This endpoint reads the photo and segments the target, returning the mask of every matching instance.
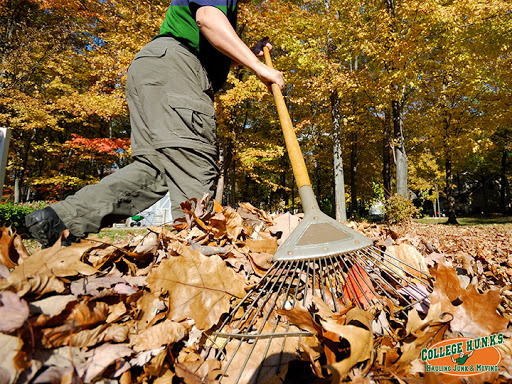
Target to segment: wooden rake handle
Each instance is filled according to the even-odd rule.
[[[297,185],[299,189],[303,186],[307,185],[311,186],[311,185],[304,159],[301,152],[287,108],[282,94],[280,88],[277,84],[272,84],[271,87],[273,95],[275,100],[278,113],[290,161]],[[273,68],[270,53],[267,47],[264,45],[263,50],[266,63],[269,67]]]

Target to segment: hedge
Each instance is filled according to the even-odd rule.
[[[25,221],[25,217],[31,212],[38,209],[43,208],[49,204],[46,202],[35,202],[31,203],[15,204],[7,202],[2,202],[0,205],[0,225],[8,226],[12,225],[16,229],[18,233],[26,232]]]

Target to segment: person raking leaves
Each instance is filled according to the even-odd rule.
[[[284,88],[283,73],[265,65],[258,57],[263,55],[263,46],[272,47],[266,38],[259,41],[250,49],[236,34],[237,3],[248,3],[252,0],[172,0],[158,35],[135,55],[127,73],[126,96],[130,114],[132,155],[134,162],[102,179],[99,183],[85,187],[63,200],[26,216],[26,225],[31,236],[42,244],[43,248],[52,246],[66,228],[69,232],[62,245],[67,245],[116,222],[139,213],[170,193],[172,217],[176,218],[183,215],[179,204],[191,198],[200,198],[207,192],[211,193],[218,174],[215,113],[213,101],[214,94],[226,80],[231,65],[247,66],[267,87],[273,82]]]

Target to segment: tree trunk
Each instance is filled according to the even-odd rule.
[[[395,140],[394,151],[396,170],[396,193],[407,198],[409,197],[408,192],[407,180],[408,176],[408,161],[405,148],[405,141],[403,131],[403,108],[400,102],[396,100],[392,100],[392,111],[394,135]]]
[[[226,179],[225,154],[224,156],[225,150],[224,146],[221,146],[220,150],[219,151],[219,175],[217,183],[216,192],[214,198],[218,203],[222,205],[223,203],[223,198]]]
[[[224,204],[224,196],[226,188],[230,191],[234,190],[234,184],[235,180],[234,175],[234,163],[233,166],[233,173],[230,177],[230,169],[232,165],[233,153],[233,143],[231,139],[224,137],[222,141],[222,144],[219,156],[219,178],[216,191],[215,198],[220,204]],[[235,204],[232,201],[228,201],[228,204]]]
[[[18,172],[15,173],[14,188],[14,203],[17,204],[21,202],[21,198],[20,181],[19,182],[20,178]]]
[[[507,156],[508,154],[506,150],[503,150],[502,152],[500,176],[501,181],[500,196],[500,212],[504,215],[506,214],[507,206],[507,191],[508,181],[506,176],[507,164]]]
[[[446,193],[448,205],[448,224],[459,224],[456,218],[455,205],[454,189],[452,171],[452,165],[451,156],[447,154],[445,163],[446,181]]]
[[[313,157],[312,155],[313,175],[312,186],[316,197],[319,199],[321,191],[320,188],[320,168],[318,165],[318,159],[319,149],[317,145],[318,135],[316,126],[313,126],[312,133],[313,138],[312,143],[312,149]]]
[[[233,206],[237,205],[236,204],[236,166],[235,161],[230,161],[230,165],[227,165],[226,169],[229,169],[229,174],[228,172],[227,178],[229,185],[229,191],[227,204]]]
[[[331,116],[333,135],[333,165],[334,171],[334,193],[335,197],[334,201],[335,209],[335,218],[342,222],[347,222],[346,207],[345,194],[344,175],[342,155],[341,130],[341,119],[339,111],[340,103],[339,97],[336,90],[330,95],[331,107]]]
[[[389,121],[389,117],[386,112],[386,116],[383,122],[383,135],[382,156],[383,166],[382,170],[383,184],[384,193],[386,198],[389,198],[391,193],[391,183],[392,179],[391,170],[392,159],[391,148],[391,135]]]
[[[347,221],[346,208],[345,193],[344,176],[342,156],[341,133],[340,101],[339,98],[338,91],[334,90],[330,95],[331,111],[331,121],[333,133],[333,157],[334,179],[334,202],[333,206],[335,218],[340,221],[345,222]],[[327,34],[327,58],[330,59],[332,55],[333,45],[329,34]],[[330,11],[331,4],[329,0],[324,0],[324,7],[327,13]]]
[[[481,181],[481,185],[482,185],[481,189],[483,197],[483,203],[482,214],[487,215],[488,215],[489,211],[488,199],[487,186],[486,174],[484,173],[482,176]]]
[[[351,214],[355,216],[358,212],[357,199],[357,173],[358,153],[357,155],[358,147],[358,137],[357,132],[353,132],[352,137],[350,162],[351,175],[350,173],[351,195]]]

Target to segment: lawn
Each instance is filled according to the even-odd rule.
[[[479,216],[477,217],[458,217],[457,219],[460,225],[466,226],[481,225],[485,225],[504,224],[507,226],[512,226],[512,216]],[[425,224],[443,224],[447,222],[448,218],[446,217],[439,218],[431,217],[427,217],[429,218],[415,219],[414,222]]]

